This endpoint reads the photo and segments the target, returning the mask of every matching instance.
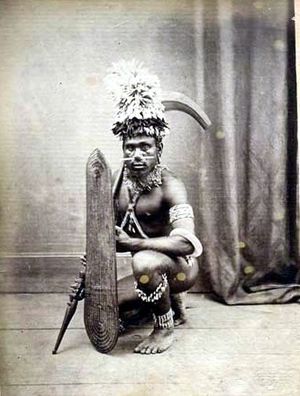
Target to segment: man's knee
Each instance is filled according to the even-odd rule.
[[[199,271],[197,263],[194,263],[192,267],[188,267],[180,265],[180,263],[177,264],[179,264],[176,269],[177,270],[173,272],[170,277],[170,285],[172,290],[176,293],[184,291],[190,289],[195,283],[198,277],[198,271]]]
[[[133,257],[132,264],[133,272],[136,277],[146,275],[141,279],[142,283],[147,281],[149,275],[156,271],[160,271],[166,265],[167,257],[160,253],[154,251],[148,250],[143,250],[145,251],[140,251],[136,253]]]

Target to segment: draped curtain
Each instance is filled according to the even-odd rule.
[[[201,223],[200,234],[205,250],[201,263],[201,267],[210,283],[212,289],[219,298],[229,304],[290,302],[300,297],[300,287],[297,280],[298,266],[297,215],[297,180],[296,97],[295,78],[293,2],[284,0],[207,0],[195,1],[195,46],[196,50],[195,83],[199,103],[204,107],[213,124],[209,131],[203,136],[199,151],[201,165],[198,173]]]

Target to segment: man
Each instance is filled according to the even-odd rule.
[[[123,62],[115,66],[112,73],[106,80],[118,105],[117,120],[113,127],[113,133],[121,138],[123,143],[124,165],[123,172],[114,175],[116,219],[116,233],[117,251],[129,251],[132,255],[132,263],[133,277],[121,280],[118,285],[120,312],[130,303],[140,301],[150,306],[154,315],[154,328],[149,337],[135,348],[135,352],[146,354],[161,353],[172,345],[174,325],[173,312],[177,315],[178,324],[185,322],[185,314],[179,294],[189,289],[195,282],[198,272],[198,266],[195,258],[202,253],[202,247],[194,232],[194,220],[193,211],[188,202],[185,186],[169,169],[159,164],[163,146],[162,140],[166,132],[167,126],[164,119],[163,108],[159,98],[159,84],[157,79],[135,62],[129,63]]]

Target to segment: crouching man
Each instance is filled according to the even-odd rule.
[[[159,83],[157,78],[150,74],[138,64],[125,62],[115,66],[107,81],[118,107],[116,121],[113,127],[113,133],[122,139],[124,169],[114,176],[115,191],[116,231],[117,251],[131,251],[133,276],[120,280],[118,286],[120,313],[130,304],[140,301],[150,306],[154,316],[154,328],[150,335],[135,348],[135,352],[145,354],[161,353],[171,346],[173,340],[174,322],[174,313],[178,324],[185,322],[185,314],[180,293],[187,291],[195,283],[198,272],[198,265],[196,259],[202,252],[202,247],[194,232],[194,219],[192,207],[188,203],[187,194],[183,182],[166,167],[160,164],[163,145],[162,140],[168,128],[164,119],[164,110],[159,97]]]

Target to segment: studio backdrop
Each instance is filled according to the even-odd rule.
[[[227,303],[266,303],[291,301],[299,297],[300,289],[297,283],[297,196],[296,191],[297,181],[296,168],[297,150],[294,39],[293,2],[277,0],[273,1],[221,1],[196,3],[197,22],[195,35],[196,55],[196,81],[203,80],[203,86],[198,88],[198,94],[205,103],[205,109],[212,119],[214,125],[200,146],[199,186],[201,225],[200,233],[206,249],[203,264],[213,290]]]
[[[204,133],[192,118],[182,113],[170,112],[166,115],[172,132],[165,142],[163,161],[184,180],[195,212],[197,233],[204,245],[204,255],[199,261],[201,271],[196,291],[213,291],[225,303],[264,303],[292,301],[300,296],[300,288],[297,284],[298,263],[296,173],[297,150],[293,2],[284,0],[253,0],[113,1],[17,1],[2,1],[0,5],[0,49],[2,56],[0,68],[1,93],[0,122],[1,131],[0,160],[1,215],[0,242],[2,270],[0,279],[2,291],[63,291],[79,264],[76,257],[85,250],[85,165],[89,154],[96,146],[102,150],[114,171],[120,165],[121,147],[110,131],[113,120],[112,104],[105,92],[103,78],[113,61],[137,59],[160,78],[162,90],[181,92],[193,99],[205,110],[212,122],[210,129]],[[22,282],[27,277],[36,281],[31,283]]]

